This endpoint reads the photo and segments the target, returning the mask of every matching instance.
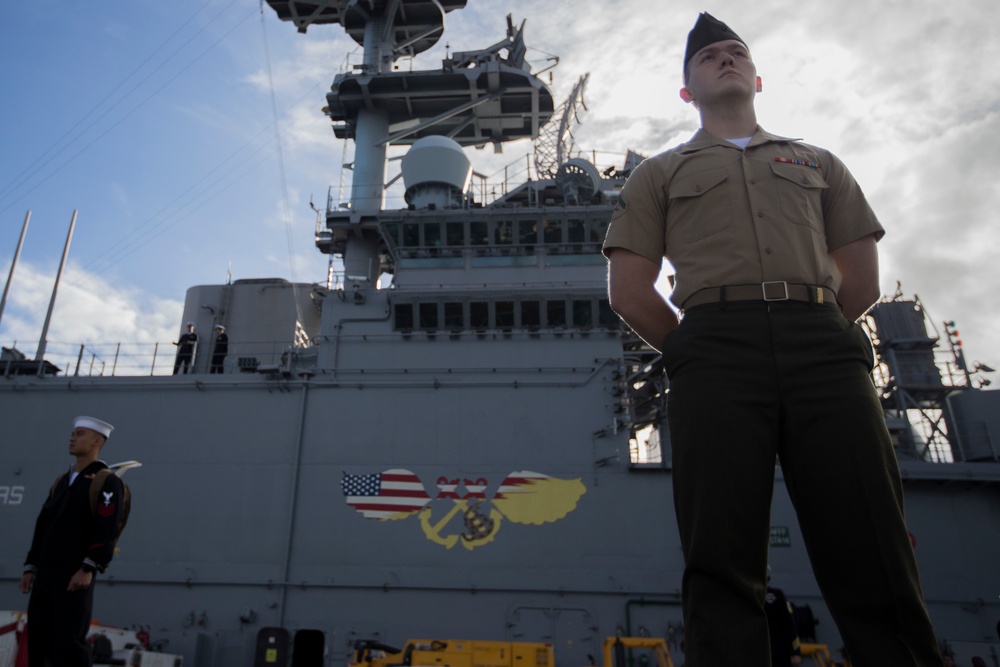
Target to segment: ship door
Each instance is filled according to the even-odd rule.
[[[580,608],[552,607],[517,607],[512,612],[508,624],[512,631],[511,641],[552,643],[557,667],[575,667],[581,665],[600,664],[602,643],[595,635],[597,625],[592,614],[588,610]]]
[[[286,629],[277,627],[264,627],[258,631],[253,663],[254,667],[286,667],[288,662],[290,643],[290,635]]]
[[[325,649],[325,637],[322,631],[314,629],[302,629],[297,631],[294,636],[291,664],[291,667],[322,667]]]

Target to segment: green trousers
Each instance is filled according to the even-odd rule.
[[[767,622],[763,608],[775,463],[779,461],[818,583],[855,667],[937,667],[943,664],[920,589],[916,564],[904,520],[902,491],[896,459],[870,375],[875,356],[863,329],[845,320],[836,305],[789,302],[734,302],[693,307],[664,342],[663,357],[669,381],[668,418],[673,454],[674,499],[685,564],[683,592],[686,667],[770,667]]]

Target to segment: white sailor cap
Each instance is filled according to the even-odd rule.
[[[85,416],[79,416],[74,419],[73,424],[74,428],[84,427],[93,430],[108,438],[114,429],[112,425],[102,420],[93,417]]]
[[[218,330],[225,331],[225,326],[224,326],[220,324],[216,324],[214,328]]]

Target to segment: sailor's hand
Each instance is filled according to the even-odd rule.
[[[81,568],[71,577],[67,590],[71,592],[85,589],[89,587],[93,579],[93,574],[84,570]]]
[[[19,583],[19,590],[24,594],[30,593],[33,586],[33,582],[35,578],[35,573],[30,571],[24,573]]]

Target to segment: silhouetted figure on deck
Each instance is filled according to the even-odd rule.
[[[211,361],[210,374],[219,374],[223,373],[223,368],[226,357],[228,353],[228,337],[222,324],[215,325],[216,336]]]
[[[173,374],[189,373],[193,362],[198,340],[198,336],[195,332],[195,326],[193,322],[187,322],[187,332],[181,335],[178,342],[174,343],[178,348]]]

